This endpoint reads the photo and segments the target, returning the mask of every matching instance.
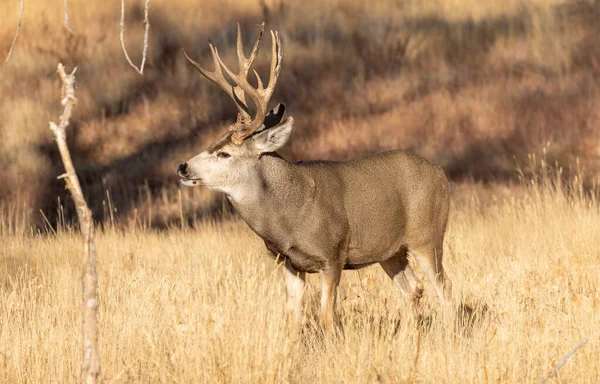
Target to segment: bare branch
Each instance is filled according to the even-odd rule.
[[[125,22],[125,9],[124,0],[121,0],[121,10],[120,33],[120,39],[123,51],[128,62],[139,74],[143,75],[144,66],[146,61],[148,45],[148,38],[150,25],[149,20],[149,8],[150,0],[145,0],[144,23],[145,24],[144,41],[142,57],[142,61],[139,69],[131,60],[126,49],[124,40]]]
[[[96,251],[93,233],[93,223],[91,213],[86,202],[67,146],[65,130],[69,123],[73,107],[77,102],[74,92],[75,77],[76,67],[70,74],[66,73],[64,66],[60,63],[57,70],[63,83],[61,104],[65,107],[58,123],[50,122],[50,128],[54,133],[66,173],[58,178],[64,178],[76,207],[81,231],[85,240],[83,257],[84,267],[82,277],[82,327],[83,345],[82,350],[83,354],[81,376],[82,381],[86,383],[96,383],[101,381],[100,360],[98,344],[97,314],[98,308],[97,290]]]
[[[67,4],[67,0],[64,0],[64,25],[68,32],[72,33],[70,34],[75,34],[75,32],[70,28],[68,19]]]
[[[77,102],[74,92],[75,74],[77,67],[69,74],[65,73],[65,68],[60,62],[57,70],[62,81],[61,104],[65,107],[62,115],[60,116],[58,125],[53,122],[50,122],[50,128],[54,133],[58,140],[60,138],[64,138],[66,126],[68,126],[73,107]]]
[[[6,59],[4,63],[8,63],[12,54],[13,49],[16,43],[21,27],[23,14],[24,6],[24,0],[20,0],[20,14],[18,23],[15,36],[12,43]]]
[[[557,376],[558,371],[562,366],[566,364],[566,363],[578,349],[585,345],[588,341],[588,338],[587,338],[573,348],[559,363],[552,371],[547,377],[542,380],[539,381],[540,384],[544,384],[545,383],[550,379]]]

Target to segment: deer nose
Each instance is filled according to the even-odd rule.
[[[185,176],[186,172],[188,166],[187,163],[182,163],[184,164],[180,164],[177,169],[177,174],[181,176]]]

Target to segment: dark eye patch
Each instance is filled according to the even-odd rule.
[[[222,158],[229,158],[231,155],[230,154],[226,152],[221,151],[217,153],[217,157]]]

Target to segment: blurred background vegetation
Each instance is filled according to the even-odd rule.
[[[285,57],[273,102],[285,102],[296,121],[294,139],[282,153],[288,160],[325,159],[343,160],[364,154],[396,148],[408,149],[443,166],[456,185],[511,185],[517,177],[516,166],[547,146],[547,160],[565,168],[565,178],[574,166],[586,169],[586,184],[597,183],[600,164],[600,1],[532,0],[410,0],[380,1],[354,0],[322,1],[258,0],[152,1],[150,8],[150,33],[149,60],[143,77],[129,67],[121,50],[119,38],[120,2],[69,1],[69,21],[75,35],[64,29],[62,1],[25,2],[23,25],[11,59],[0,71],[0,209],[5,225],[59,226],[75,217],[59,174],[64,172],[47,122],[60,115],[60,81],[55,71],[58,62],[77,67],[78,102],[69,132],[69,144],[89,203],[98,221],[159,227],[179,223],[181,209],[186,220],[228,214],[224,197],[204,189],[180,189],[175,172],[177,165],[202,150],[236,118],[236,108],[226,95],[187,64],[180,52],[181,47],[202,64],[213,68],[207,41],[210,37],[226,61],[234,66],[236,21],[240,21],[247,45],[252,44],[261,21],[282,33]],[[143,37],[143,1],[127,1],[125,41],[134,62],[140,63]],[[8,53],[18,20],[18,1],[1,2],[0,52]],[[256,65],[261,74],[268,72],[270,40],[266,38]]]

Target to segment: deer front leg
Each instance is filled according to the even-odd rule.
[[[326,334],[330,334],[334,328],[336,324],[335,306],[336,300],[336,291],[340,280],[342,268],[338,266],[331,266],[330,268],[320,271],[322,288],[321,299],[321,310],[320,323],[323,330]]]
[[[294,269],[286,259],[284,266],[284,279],[286,284],[287,302],[286,311],[293,316],[295,325],[297,326],[301,323],[303,307],[303,299],[305,283],[305,272],[299,272]]]

